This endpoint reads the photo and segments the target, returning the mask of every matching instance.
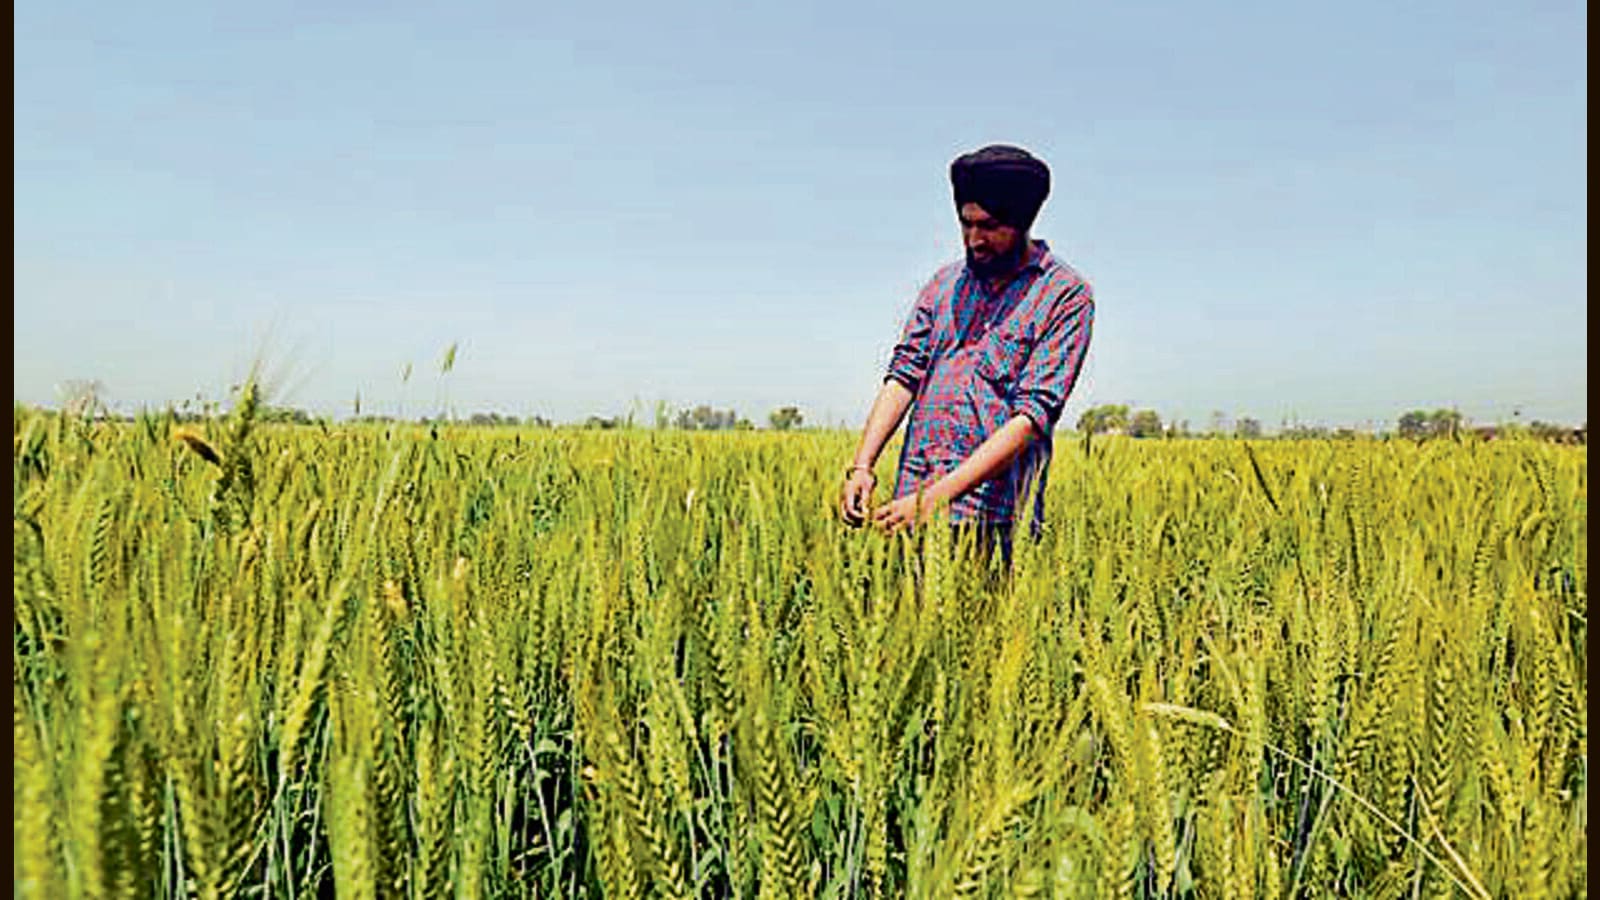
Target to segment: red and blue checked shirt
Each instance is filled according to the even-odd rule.
[[[952,520],[1010,525],[1019,502],[1033,489],[1033,528],[1043,525],[1043,495],[1052,447],[1051,434],[1082,367],[1092,333],[1093,301],[1090,286],[1075,270],[1053,257],[1044,241],[1035,241],[1025,265],[997,295],[961,261],[945,267],[924,287],[894,349],[887,374],[915,394],[898,468],[894,494],[897,499],[925,487],[957,467],[986,439],[1017,415],[1027,416],[1036,428],[1034,438],[1007,468],[950,502]]]

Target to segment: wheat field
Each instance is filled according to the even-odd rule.
[[[101,424],[17,407],[14,418],[14,888],[23,897],[1180,897],[1566,897],[1587,895],[1587,450],[1530,442],[1061,440],[1056,447],[1041,541],[1019,541],[1010,573],[980,571],[938,526],[916,540],[841,527],[831,510],[855,436],[840,432],[697,434],[680,431],[261,425],[250,393],[228,417],[181,426],[168,416]]]

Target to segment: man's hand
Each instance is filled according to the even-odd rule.
[[[888,533],[893,533],[903,528],[917,525],[931,518],[937,505],[934,496],[926,492],[905,496],[879,507],[873,514],[874,524]]]
[[[870,513],[872,494],[876,481],[871,472],[871,462],[876,461],[884,445],[910,407],[913,397],[912,391],[898,381],[891,378],[885,380],[876,397],[850,468],[847,472],[839,504],[840,517],[853,528],[865,523]]]
[[[875,485],[875,478],[870,470],[863,468],[854,468],[849,472],[841,491],[839,508],[842,519],[852,527],[858,527],[863,524],[871,505],[872,495]]]

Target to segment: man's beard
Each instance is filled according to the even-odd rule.
[[[992,256],[986,261],[977,259],[971,250],[967,251],[966,258],[969,269],[981,278],[994,278],[1009,274],[1021,267],[1026,247],[1026,242],[1018,240],[1009,252]]]

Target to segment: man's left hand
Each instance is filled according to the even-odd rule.
[[[880,507],[873,514],[874,524],[888,533],[894,533],[902,528],[914,526],[928,520],[932,516],[937,502],[927,493],[904,496]]]

